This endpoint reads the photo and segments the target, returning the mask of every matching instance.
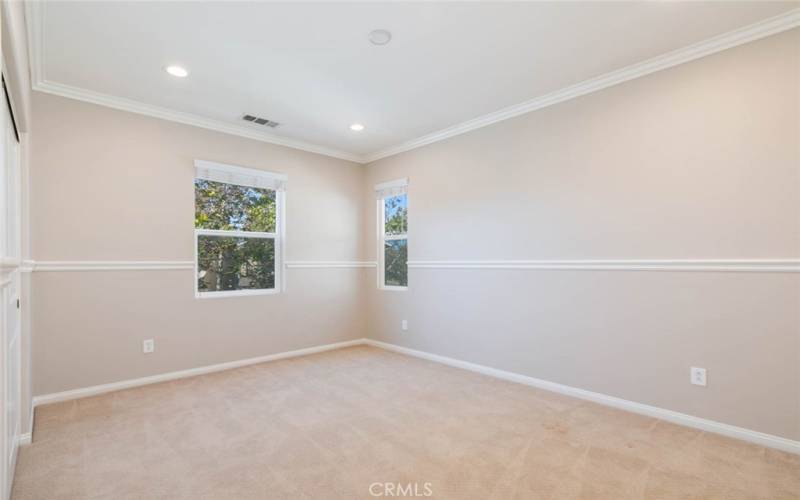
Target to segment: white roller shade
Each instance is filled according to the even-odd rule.
[[[247,168],[201,160],[195,160],[196,178],[219,182],[265,189],[269,189],[277,191],[285,191],[288,175],[254,169]]]
[[[375,185],[376,199],[382,199],[389,198],[407,193],[408,185],[408,178],[404,178]]]

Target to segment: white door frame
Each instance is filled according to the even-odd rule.
[[[0,182],[0,451],[3,455],[0,459],[0,498],[5,500],[10,497],[21,429],[21,317],[19,303],[21,280],[21,177],[19,139],[13,119],[13,114],[6,89],[4,87],[0,99]],[[2,73],[5,74],[5,64],[2,60]]]

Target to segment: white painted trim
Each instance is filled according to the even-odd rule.
[[[29,60],[31,82],[32,86],[37,82],[44,80],[43,55],[45,51],[45,45],[43,25],[43,14],[44,2],[24,2],[25,12],[28,56]]]
[[[31,269],[36,272],[63,271],[99,271],[152,270],[175,270],[194,269],[194,261],[36,261],[32,261]]]
[[[21,271],[25,272],[74,271],[126,271],[149,270],[177,270],[194,269],[194,261],[34,261],[24,261]],[[374,268],[378,264],[373,261],[288,261],[283,266],[287,268]]]
[[[300,349],[273,354],[223,363],[133,379],[38,396],[33,397],[33,407],[37,406],[87,397],[129,388],[137,387],[232,369],[255,364],[308,355],[353,346],[365,344],[364,338],[351,340]]]
[[[278,232],[260,232],[252,231],[230,230],[201,229],[195,228],[195,236],[212,236],[229,237],[250,238],[273,239],[277,238]]]
[[[41,80],[33,83],[33,90],[125,111],[232,135],[340,159],[358,163],[364,163],[363,158],[358,155],[283,137],[218,120],[147,104],[132,100],[104,94],[97,92],[63,84]]]
[[[227,290],[204,292],[195,291],[195,299],[218,299],[236,297],[252,296],[273,295],[280,293],[281,289],[277,287],[266,289],[251,289]]]
[[[195,169],[195,184],[198,179],[214,182],[254,188],[261,190],[270,190],[274,192],[285,192],[288,179],[287,174],[209,161],[196,159],[194,163]]]
[[[377,225],[377,241],[376,252],[378,257],[376,279],[377,277],[377,289],[383,291],[398,291],[403,292],[408,290],[408,286],[402,286],[386,285],[385,281],[385,247],[387,241],[395,241],[404,240],[408,243],[408,232],[401,235],[386,235],[386,223],[385,198],[379,197],[377,200],[377,215],[376,219]],[[386,185],[405,181],[406,184],[399,184],[394,187],[407,185],[407,178],[402,180],[383,183]],[[409,206],[409,200],[407,197],[406,206],[407,211]]]
[[[34,421],[34,408],[33,401],[30,402],[29,415],[28,432],[22,433],[18,436],[18,442],[20,446],[23,446],[31,444],[32,440]]]
[[[765,446],[800,455],[800,442],[711,420],[639,403],[607,395],[472,363],[367,338],[363,338],[258,357],[151,376],[33,397],[32,407],[46,404],[82,398],[114,391],[200,375],[266,362],[318,353],[341,348],[362,345],[368,345],[509,381],[523,384],[639,414]],[[24,433],[19,440],[24,439]]]
[[[275,190],[276,214],[275,220],[276,226],[274,233],[225,230],[195,229],[194,244],[194,260],[191,265],[194,271],[193,283],[195,298],[218,298],[261,295],[270,295],[285,291],[284,280],[284,248],[283,235],[285,235],[285,220],[283,210],[286,206],[284,200],[286,194],[285,190]],[[220,291],[201,291],[198,285],[199,267],[199,259],[198,248],[200,236],[212,236],[271,239],[274,241],[274,268],[275,272],[274,287],[270,289],[255,289]]]
[[[446,128],[365,156],[361,161],[368,163],[466,133],[486,126],[588,94],[691,61],[800,26],[800,9],[795,9],[776,16],[667,53],[532,99]]]
[[[789,439],[694,416],[631,401],[620,398],[565,385],[490,367],[370,339],[364,339],[364,343],[368,345],[466,370],[501,379],[526,385],[639,414],[718,434],[795,454],[800,454],[800,442]]]
[[[373,268],[377,266],[377,263],[373,261],[290,261],[285,264],[287,268]]]
[[[377,199],[376,202],[376,250],[377,262],[376,283],[379,290],[383,287],[384,276],[385,272],[385,245],[383,241],[383,238],[385,234],[385,201],[382,199]]]
[[[9,257],[0,257],[0,269],[4,270],[11,269],[15,269],[21,266],[22,263],[20,259]]]
[[[216,162],[205,160],[201,160],[195,159],[194,164],[196,169],[201,169],[212,170],[230,174],[257,177],[273,180],[288,181],[288,175],[283,173],[279,173],[263,170]],[[205,178],[201,177],[196,175],[196,178]]]
[[[27,445],[32,443],[32,439],[34,428],[34,424],[35,408],[32,399],[28,402],[29,404],[29,420],[27,430],[28,428],[27,432],[20,434],[19,441],[20,445]]]
[[[46,78],[43,56],[46,44],[43,27],[45,2],[25,2],[32,86],[34,90],[207,129],[364,164],[440,141],[505,120],[638,78],[800,26],[800,9],[794,9],[773,17],[608,73],[488,114],[484,115],[367,155],[359,155],[282,137],[230,123],[172,110],[50,81]]]
[[[592,259],[588,260],[499,260],[453,261],[408,261],[409,268],[443,269],[530,269],[553,270],[594,270],[617,271],[662,271],[727,272],[800,272],[800,259],[667,259],[645,260],[631,259],[625,260],[613,259],[603,260]]]
[[[376,184],[373,188],[377,191],[381,191],[387,189],[399,187],[407,187],[409,183],[407,178],[403,178]]]
[[[283,221],[277,228],[280,236],[278,240],[278,244],[277,249],[280,260],[275,263],[280,264],[282,267],[287,268],[286,263],[286,229],[287,211],[286,213],[287,204],[286,200],[287,196],[287,192],[284,191],[280,196],[276,197],[277,205],[276,209],[281,216],[281,221]],[[280,273],[278,285],[279,285],[281,291],[286,292],[287,290],[287,273],[285,272]]]
[[[46,2],[40,1],[25,2],[29,57],[31,69],[31,80],[33,90],[91,103],[112,108],[233,135],[354,162],[363,163],[363,158],[359,155],[280,136],[246,126],[238,125],[189,113],[181,112],[132,100],[104,94],[47,80],[44,59],[46,40],[44,29]]]
[[[673,259],[647,260],[631,259],[627,260],[613,259],[604,260],[591,259],[587,260],[497,260],[463,261],[408,261],[409,268],[446,269],[521,269],[568,270],[642,271],[749,272],[800,272],[800,259]],[[79,271],[167,270],[194,269],[194,261],[29,261],[23,261],[22,272]],[[379,264],[375,261],[287,261],[283,266],[287,268],[375,268]]]

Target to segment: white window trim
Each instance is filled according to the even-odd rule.
[[[213,181],[258,188],[271,189],[278,191],[284,191],[288,176],[284,174],[267,171],[236,166],[203,160],[195,160],[195,178],[200,178]]]
[[[397,195],[389,193],[383,196],[383,192],[390,191],[395,188],[406,188],[406,196],[407,194],[408,179],[404,178],[375,185],[375,190],[377,194],[377,266],[377,286],[379,290],[390,291],[407,291],[409,286],[394,286],[385,284],[385,241],[404,240],[408,241],[408,235],[407,231],[404,235],[386,235],[385,230],[385,198]],[[407,198],[407,206],[409,202]]]
[[[274,233],[264,232],[253,232],[233,230],[218,230],[200,229],[194,228],[194,272],[193,277],[195,298],[200,299],[225,298],[234,297],[268,295],[275,295],[285,290],[285,280],[283,275],[285,247],[285,184],[288,179],[286,175],[265,171],[240,167],[201,160],[195,160],[196,173],[195,178],[214,180],[207,172],[249,176],[255,179],[262,179],[275,184],[275,188],[267,187],[263,189],[274,189],[276,198],[276,227]],[[198,241],[200,235],[274,239],[275,243],[275,279],[274,288],[268,289],[251,289],[201,292],[198,287]],[[243,184],[222,180],[215,180],[219,182],[256,187],[249,183]],[[200,174],[201,168],[205,175]]]

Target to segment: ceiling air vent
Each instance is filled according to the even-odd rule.
[[[279,122],[272,121],[265,118],[255,116],[250,114],[246,114],[241,118],[245,121],[269,127],[274,128],[281,124],[277,123]]]

